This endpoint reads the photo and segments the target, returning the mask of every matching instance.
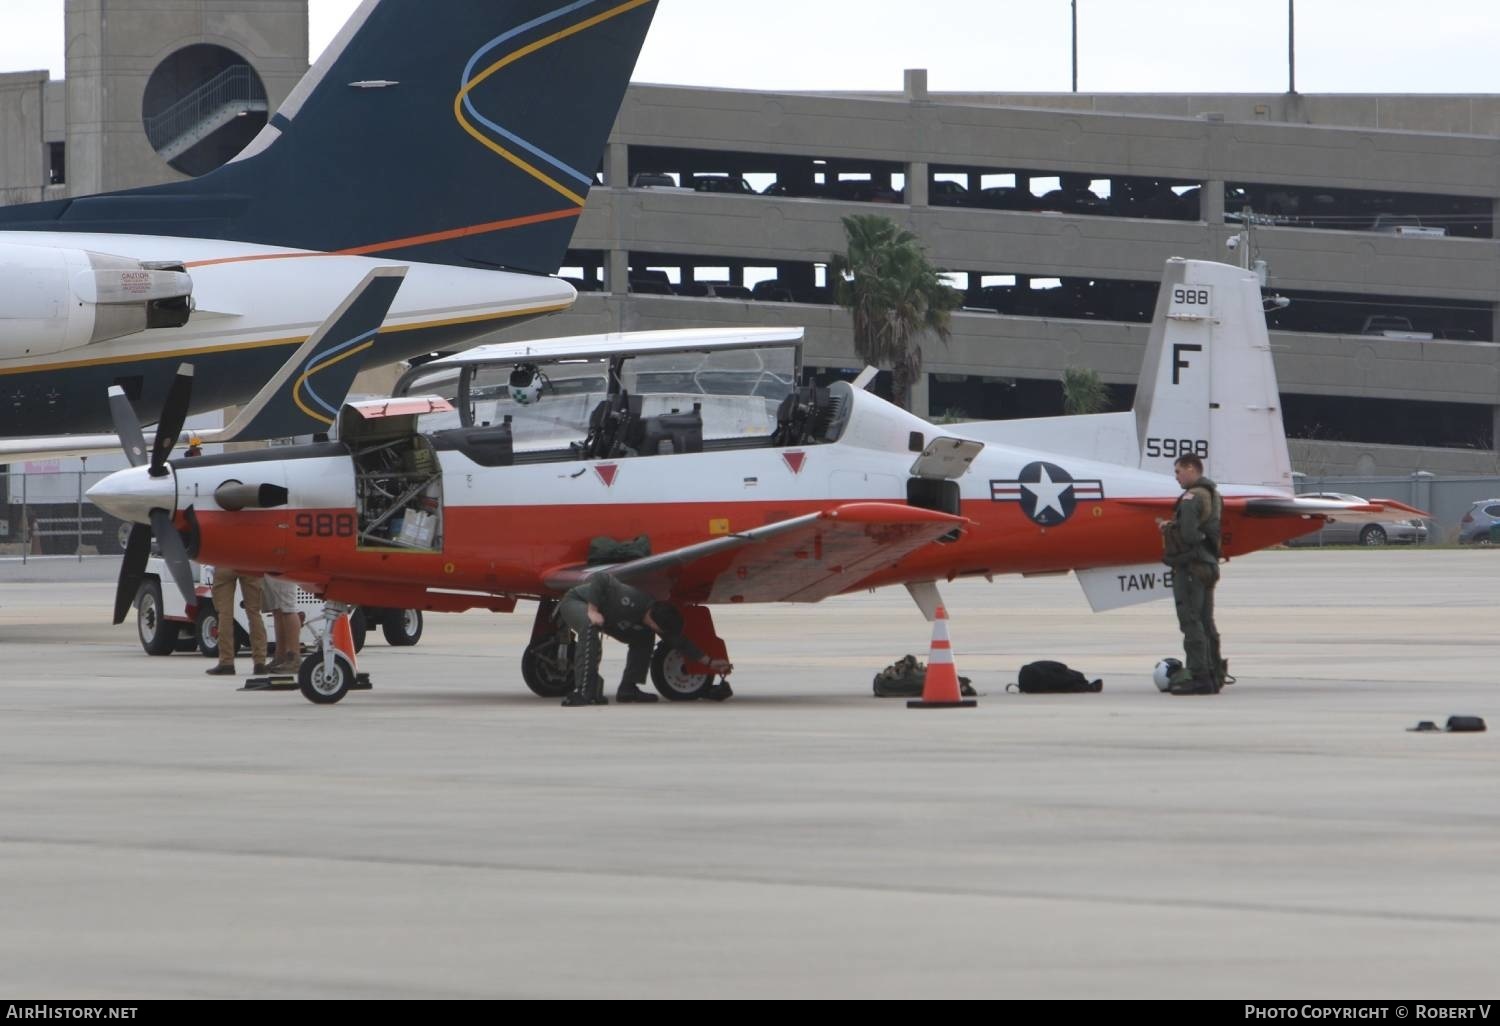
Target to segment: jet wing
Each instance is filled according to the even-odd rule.
[[[965,518],[895,503],[853,502],[621,564],[561,567],[544,575],[544,583],[559,593],[602,570],[659,598],[691,603],[814,602],[850,589],[914,551],[969,523]]]

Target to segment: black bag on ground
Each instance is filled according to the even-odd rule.
[[[623,541],[603,536],[592,538],[589,547],[587,561],[587,565],[595,565],[625,562],[651,555],[649,538],[645,535],[640,535],[633,539]]]
[[[1081,672],[1071,669],[1061,662],[1042,660],[1023,665],[1018,674],[1018,683],[1011,686],[1021,693],[1089,693],[1102,691],[1102,679],[1088,680]]]

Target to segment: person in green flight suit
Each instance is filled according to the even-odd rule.
[[[1173,593],[1184,642],[1186,665],[1170,680],[1168,691],[1175,695],[1203,695],[1219,693],[1228,671],[1220,652],[1220,637],[1214,621],[1214,596],[1220,573],[1222,499],[1215,483],[1204,475],[1203,461],[1195,455],[1183,455],[1174,462],[1176,480],[1184,491],[1178,500],[1171,520],[1157,519],[1162,536],[1165,563],[1172,568]]]
[[[599,571],[566,593],[555,615],[574,632],[579,641],[574,661],[575,689],[562,700],[564,706],[603,705],[609,702],[602,694],[604,681],[597,673],[602,653],[600,632],[630,645],[616,701],[621,703],[656,702],[658,696],[642,690],[658,634],[691,661],[709,665],[716,673],[727,674],[734,668],[724,659],[710,659],[685,636],[682,616],[670,603],[654,601],[648,593],[622,583],[607,572]],[[726,681],[710,687],[705,697],[723,702],[733,694]]]

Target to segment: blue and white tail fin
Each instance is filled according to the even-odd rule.
[[[329,432],[406,276],[405,267],[385,267],[372,270],[364,279],[222,432],[208,432],[204,439],[219,442],[258,440]]]
[[[1175,258],[1166,263],[1134,408],[1141,468],[1170,476],[1174,459],[1189,452],[1203,458],[1208,475],[1222,485],[1246,485],[1291,492],[1293,483],[1274,368],[1258,279],[1247,270],[1219,263]]]
[[[564,257],[656,7],[657,0],[367,0],[243,154],[202,178],[148,188],[0,210],[0,229],[125,233],[221,239],[327,252],[387,255],[398,259],[554,273]]]

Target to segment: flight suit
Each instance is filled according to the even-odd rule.
[[[649,594],[619,581],[606,572],[596,572],[583,583],[569,590],[561,601],[556,615],[578,636],[578,646],[574,660],[575,688],[565,701],[567,705],[608,704],[602,693],[604,681],[597,672],[602,655],[601,632],[627,644],[629,649],[618,696],[622,700],[641,700],[640,686],[646,682],[657,635],[644,621],[654,602]],[[673,644],[693,661],[706,661],[704,654],[684,637],[677,637]],[[592,604],[604,617],[604,625],[597,629],[588,619],[588,608]]]
[[[1199,690],[1179,693],[1199,693],[1203,690],[1219,691],[1223,677],[1219,635],[1214,620],[1214,594],[1220,573],[1222,499],[1214,482],[1201,476],[1178,500],[1172,522],[1163,528],[1164,561],[1173,571],[1173,593],[1180,627],[1184,637],[1187,676],[1199,685]]]

